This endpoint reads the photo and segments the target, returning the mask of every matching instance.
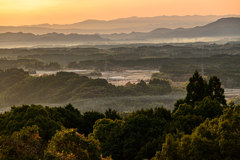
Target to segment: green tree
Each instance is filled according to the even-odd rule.
[[[170,93],[172,90],[171,86],[170,85],[169,81],[155,78],[154,78],[149,81],[148,90],[150,95],[161,95]]]
[[[195,104],[194,111],[196,115],[199,115],[204,117],[205,119],[208,118],[212,119],[220,116],[220,114],[221,116],[223,112],[223,108],[220,104],[219,101],[218,101],[215,99],[212,100],[210,96],[206,97],[202,100],[203,101],[197,102]]]
[[[110,107],[109,109],[105,111],[105,115],[107,119],[112,119],[113,120],[117,119],[121,120],[122,119],[119,114],[119,112],[118,114],[116,110],[112,110]]]
[[[174,104],[174,108],[173,113],[175,113],[178,109],[179,106],[185,103],[192,106],[193,107],[197,104],[195,103],[201,102],[204,98],[209,96],[212,100],[216,99],[221,105],[226,105],[226,102],[224,94],[224,90],[225,89],[221,88],[221,84],[220,79],[215,76],[211,77],[210,76],[209,83],[208,83],[201,77],[197,71],[196,70],[192,77],[189,78],[189,82],[186,88],[187,92],[185,99],[180,99]],[[218,109],[221,108],[220,106]]]
[[[166,109],[167,108],[161,107],[155,107],[154,109],[150,108],[151,109],[145,109],[145,110],[143,109],[135,111],[134,111],[127,117],[125,117],[125,120],[128,121],[130,119],[135,117],[136,116],[140,115],[144,115],[148,117],[148,118],[161,119],[165,119],[167,121],[171,121],[172,119],[171,115],[171,111]]]
[[[88,135],[88,134],[93,132],[93,126],[98,119],[101,119],[105,118],[105,115],[99,112],[95,111],[87,111],[89,112],[85,112],[83,116],[84,124],[84,134],[87,135]]]
[[[56,121],[61,121],[62,125],[67,128],[77,128],[79,133],[85,133],[84,122],[83,117],[80,112],[80,111],[73,107],[72,104],[68,104],[64,107],[58,107],[48,108],[49,112],[53,115],[50,116]]]
[[[57,131],[57,132],[52,138],[49,142],[49,144],[47,148],[44,153],[44,159],[47,160],[67,159],[78,160],[76,159],[89,160],[99,160],[101,159],[100,152],[99,142],[91,137],[84,137],[84,135],[79,134],[76,129],[64,129],[61,131]]]
[[[178,99],[174,105],[174,108],[172,112],[173,113],[175,113],[178,108],[180,104],[184,104],[185,103],[184,99],[179,99],[179,101]]]
[[[240,127],[240,106],[238,105],[232,108],[230,107],[224,110],[222,115],[220,117],[212,119],[213,120],[206,119],[206,121],[198,126],[191,135],[185,135],[180,139],[173,139],[168,137],[163,145],[161,152],[156,153],[155,160],[161,159],[165,160],[170,159],[177,159],[173,157],[177,157],[179,160],[191,159],[200,160],[204,159],[209,160],[221,159],[220,160],[236,159],[240,159],[240,152],[239,154],[240,146],[240,135],[239,131]]]
[[[137,82],[137,86],[141,87],[140,88],[140,91],[147,93],[148,93],[149,89],[148,86],[145,81],[141,80],[138,84]]]
[[[157,151],[161,150],[162,146],[162,145],[165,141],[165,135],[160,135],[159,137],[150,142],[149,142],[141,148],[136,157],[136,159],[150,159],[155,156],[156,151]]]
[[[45,142],[46,142],[51,139],[51,138],[56,132],[56,130],[60,130],[61,128],[61,122],[56,122],[55,120],[51,118],[50,114],[43,106],[39,105],[34,105],[32,104],[31,106],[25,105],[17,107],[13,106],[11,109],[7,118],[8,119],[8,123],[6,127],[6,130],[11,133],[16,132],[14,131],[19,131],[22,127],[27,126],[37,125],[39,127],[39,131],[40,137],[42,137]]]
[[[161,156],[162,158],[160,159],[165,159],[166,156],[167,158],[167,160],[174,160],[179,158],[178,154],[179,146],[178,139],[176,142],[174,138],[171,134],[169,134],[166,136],[166,140],[165,142],[162,146],[162,150],[160,158]]]
[[[117,145],[115,144],[111,144],[109,143],[109,139],[114,133],[118,133],[121,132],[122,126],[124,125],[124,121],[115,119],[114,121],[110,119],[103,118],[96,121],[94,126],[93,127],[93,133],[91,134],[94,138],[99,140],[100,141],[100,145],[102,153],[104,157],[109,156],[112,154],[109,152],[109,148],[113,146],[111,145]]]
[[[150,142],[162,135],[166,124],[166,120],[160,118],[153,119],[155,118],[149,118],[146,116],[142,115],[138,115],[128,120],[124,125],[122,129],[122,136],[124,137],[123,156],[122,160],[123,159],[129,160],[136,159],[147,158],[145,157],[136,157],[141,148],[147,144],[149,142]],[[114,160],[114,156],[113,154],[113,158]]]
[[[200,101],[205,97],[206,83],[203,79],[199,74],[196,70],[192,77],[189,78],[189,85],[188,83],[186,90],[187,88],[187,94],[184,100],[184,102],[192,106],[194,106],[194,104],[196,101]]]
[[[44,67],[48,70],[56,70],[61,68],[60,64],[57,62],[51,62]]]
[[[180,104],[178,108],[173,114],[172,116],[175,117],[182,115],[184,116],[188,115],[192,115],[193,113],[193,107],[185,103],[184,104]]]
[[[20,131],[16,132],[13,133],[10,137],[6,136],[0,136],[0,159],[15,160],[15,159],[24,160],[37,160],[41,158],[42,158],[42,140],[40,136],[39,135],[39,130],[38,126],[34,125],[33,126],[23,127]]]
[[[191,134],[194,129],[202,123],[204,122],[205,118],[201,116],[193,115],[180,115],[176,117],[174,117],[174,118],[170,123],[166,129],[165,130],[166,133],[170,133],[175,134],[180,131],[185,133],[186,134]]]
[[[226,102],[224,94],[224,90],[225,89],[221,88],[221,84],[220,79],[215,76],[211,77],[210,77],[207,90],[207,94],[209,97],[210,95],[212,99],[215,99],[223,105],[226,105]]]

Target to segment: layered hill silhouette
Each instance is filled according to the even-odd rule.
[[[112,41],[143,40],[147,41],[153,39],[161,40],[166,39],[190,38],[213,37],[229,37],[227,38],[236,37],[240,37],[240,18],[234,17],[229,18],[223,18],[216,21],[203,26],[199,26],[192,28],[179,28],[175,29],[163,28],[158,28],[153,30],[149,32],[132,32],[128,34],[126,33],[116,34],[118,33],[112,34],[94,34],[90,35],[74,34],[70,34],[54,33],[56,32],[40,35],[35,35],[31,33],[23,33],[21,32],[17,33],[13,33],[9,32],[0,34],[0,42],[5,44],[10,43],[28,43],[32,45],[41,44],[67,44],[72,43],[70,44],[85,43],[95,43],[93,42],[100,43],[104,42]]]
[[[239,15],[229,15],[219,16],[213,15],[203,16],[195,15],[193,16],[168,16],[146,17],[133,17],[116,19],[107,21],[99,20],[88,20],[72,24],[67,24],[63,25],[55,24],[52,25],[48,24],[44,24],[25,26],[0,26],[0,33],[11,32],[17,33],[18,32],[38,34],[45,34],[54,32],[59,33],[69,34],[73,33],[82,34],[93,34],[97,33],[102,34],[123,33],[140,32],[149,32],[157,28],[164,28],[175,29],[180,27],[185,28],[191,28],[197,26],[202,26],[217,20],[221,18],[232,17],[240,17]]]
[[[129,34],[109,34],[101,35],[101,37],[106,38],[118,40],[122,39],[129,39],[133,40],[144,39],[146,40],[151,39],[159,39],[180,38],[190,38],[211,37],[221,37],[236,36],[240,36],[240,18],[234,17],[230,17],[232,18],[223,18],[216,21],[203,26],[199,26],[192,28],[186,28],[188,29],[182,28],[173,29],[163,28],[158,28],[150,32],[144,32],[146,33],[140,32],[133,32]]]
[[[68,35],[56,33],[50,33],[42,35],[35,35],[31,33],[24,33],[20,32],[18,33],[14,33],[6,32],[8,33],[0,34],[0,42],[8,42],[23,41],[27,42],[36,41],[77,41],[82,42],[103,41],[107,41],[107,39],[104,39],[102,38],[98,35],[88,35],[70,34]]]

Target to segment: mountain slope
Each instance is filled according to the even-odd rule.
[[[85,34],[93,34],[97,33],[102,34],[123,33],[140,32],[149,32],[157,28],[166,28],[173,29],[181,27],[182,28],[191,28],[197,26],[202,26],[217,20],[221,18],[231,17],[240,17],[240,15],[228,15],[220,16],[212,15],[204,16],[194,15],[192,16],[168,16],[146,17],[133,17],[116,19],[107,21],[101,20],[88,20],[72,24],[67,24],[63,25],[55,24],[52,25],[48,24],[43,24],[27,26],[0,26],[0,33],[11,32],[17,33],[18,32],[38,34],[43,34],[55,32],[60,33],[68,34],[72,33]]]
[[[90,43],[105,43],[109,40],[107,39],[102,38],[98,35],[87,35],[69,34],[69,35],[54,33],[50,33],[42,35],[35,35],[31,33],[21,33],[23,32],[16,33],[12,33],[8,32],[6,33],[0,34],[0,47],[11,47],[9,48],[16,47],[22,47],[41,46],[46,46],[46,47],[54,45],[74,45]]]
[[[179,28],[174,30],[165,30],[161,28],[156,29],[150,32],[144,36],[138,36],[130,38],[132,39],[148,39],[167,38],[191,38],[206,37],[210,37],[229,36],[240,36],[240,18],[234,17],[230,17],[232,18],[223,18],[211,23],[204,26],[197,27],[186,29]]]
[[[165,40],[184,38],[219,37],[233,37],[240,36],[240,18],[234,17],[229,18],[223,18],[216,21],[203,26],[199,26],[192,28],[179,28],[175,29],[163,28],[158,28],[153,30],[149,32],[132,32],[128,34],[127,33],[101,34],[88,35],[70,34],[64,35],[66,34],[53,33],[55,32],[41,35],[35,35],[31,33],[21,33],[23,32],[16,33],[12,33],[8,32],[6,33],[0,34],[0,42],[2,43],[25,42],[33,44],[35,43],[39,44],[72,44],[81,43],[108,42],[109,40],[118,41],[124,41],[129,40],[133,41],[136,40],[147,41],[153,39],[161,40]]]

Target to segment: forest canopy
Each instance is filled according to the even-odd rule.
[[[106,110],[104,114],[96,111],[90,111],[82,113],[71,104],[61,107],[51,107],[31,104],[33,105],[12,106],[11,110],[0,114],[0,159],[57,159],[61,158],[66,159],[74,159],[99,160],[106,156],[109,159],[120,160],[124,159],[129,160],[138,160],[147,159],[158,160],[181,159],[239,159],[239,135],[238,131],[240,126],[239,119],[240,113],[239,106],[232,103],[227,105],[225,100],[224,93],[220,80],[216,77],[210,78],[208,84],[196,71],[190,79],[186,89],[187,93],[185,99],[178,100],[173,111],[168,110],[162,106],[134,111],[123,117],[116,110],[110,109]],[[150,85],[157,85],[162,82],[158,80],[153,80]],[[99,80],[103,86],[108,84]],[[141,81],[140,86],[147,85]],[[88,82],[93,85],[96,83]]]
[[[48,75],[36,77],[28,75],[30,74],[21,69],[8,69],[4,71],[0,70],[0,92],[1,106],[12,105],[26,104],[37,103],[57,103],[84,98],[116,97],[127,96],[154,95],[163,95],[171,93],[172,89],[168,80],[153,79],[147,84],[144,80],[136,84],[129,83],[128,85],[120,86],[116,86],[109,83],[104,79],[92,79],[85,76],[81,76],[75,73],[69,72],[59,72],[54,75]]]

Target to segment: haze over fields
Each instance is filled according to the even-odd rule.
[[[240,0],[235,0],[0,0],[0,160],[54,160],[63,159],[80,160],[174,160],[231,160],[240,159],[240,25]]]
[[[81,1],[73,0],[69,1],[63,0],[11,0],[13,1],[2,0],[0,3],[0,47],[26,47],[46,45],[65,45],[69,46],[80,45],[110,44],[147,43],[166,43],[193,42],[202,41],[215,43],[220,40],[221,44],[227,42],[226,37],[231,41],[238,40],[239,32],[240,2],[237,0],[221,0],[217,2],[214,0],[193,1],[189,0],[164,0],[160,1],[152,0],[144,0],[140,2],[135,0],[118,0],[114,1],[106,0],[97,0]]]
[[[148,32],[136,32],[126,33],[98,34],[83,34],[69,33],[71,34],[56,33],[63,31],[73,32],[78,29],[49,29],[55,26],[60,28],[63,27],[69,27],[66,25],[62,26],[54,25],[53,26],[47,25],[39,25],[47,27],[50,26],[50,28],[40,28],[43,32],[58,31],[57,32],[47,33],[40,35],[35,35],[39,30],[39,26],[19,27],[0,27],[2,32],[5,28],[6,33],[0,33],[0,47],[32,46],[45,45],[68,45],[75,46],[73,45],[100,44],[105,44],[109,45],[115,43],[113,44],[130,43],[166,43],[172,42],[176,43],[183,42],[192,42],[203,41],[207,42],[211,41],[215,43],[220,40],[225,39],[219,42],[221,43],[225,43],[232,40],[238,40],[240,36],[240,17],[230,17],[219,19],[206,25],[189,28],[182,28],[180,27],[176,29],[164,28],[157,28]],[[175,17],[175,21],[170,19],[169,21],[176,22],[180,21],[182,24],[188,17]],[[104,25],[108,26],[107,22],[93,21],[92,20],[93,24],[86,22],[87,25],[96,26],[95,23],[101,23]],[[132,22],[129,18],[129,22],[133,23],[135,21],[133,18]],[[9,32],[13,30],[18,31],[16,33]],[[197,17],[203,18],[202,16],[192,16]],[[81,26],[81,23],[74,25]],[[109,25],[114,24],[112,21]],[[107,30],[111,32],[111,29]],[[32,33],[28,32],[32,31]]]
[[[206,16],[194,15],[192,16],[167,16],[145,17],[133,17],[116,19],[105,21],[107,20],[87,20],[71,24],[65,24],[61,25],[57,24],[53,24],[51,25],[47,23],[46,24],[32,25],[8,26],[0,26],[0,33],[9,32],[20,32],[37,34],[41,34],[52,33],[52,32],[68,34],[72,33],[85,34],[93,34],[97,33],[102,34],[123,33],[140,32],[149,32],[157,28],[166,28],[170,29],[185,28],[192,28],[198,26],[203,26],[215,21],[221,18],[234,17],[240,17],[239,15],[210,15]]]

